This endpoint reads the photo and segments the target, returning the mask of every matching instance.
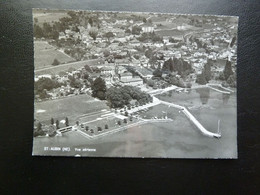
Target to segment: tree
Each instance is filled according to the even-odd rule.
[[[51,125],[54,125],[54,120],[55,119],[51,118]]]
[[[91,74],[93,72],[92,68],[88,65],[86,64],[84,67],[86,71],[90,72]]]
[[[77,79],[73,76],[74,77],[70,77],[70,86],[74,88],[81,88],[82,86],[81,81],[78,79]]]
[[[100,77],[96,78],[98,79],[95,79],[93,83],[91,84],[92,94],[93,97],[96,97],[102,100],[106,99],[106,84],[104,80]]]
[[[59,120],[56,120],[56,129],[59,129]]]
[[[125,115],[126,116],[128,116],[128,112],[126,110]]]
[[[232,39],[231,44],[230,42],[230,47],[233,47],[235,43],[237,38],[236,37],[235,35]]]
[[[60,77],[63,77],[68,74],[64,71],[60,71],[58,74]]]
[[[202,72],[201,74],[197,75],[196,83],[203,85],[205,85],[207,83],[204,73]]]
[[[225,80],[225,77],[223,71],[221,72],[219,72],[219,76],[217,78],[220,80]]]
[[[130,35],[131,31],[130,29],[126,29],[125,32],[125,33],[129,33]]]
[[[187,74],[186,75],[190,74],[191,71],[192,73],[192,68],[191,64],[185,61],[181,58],[181,59],[174,58],[172,59],[170,58],[169,60],[165,61],[163,65],[162,70],[166,70],[171,72],[175,72],[177,71],[179,75],[183,75]]]
[[[105,128],[106,129],[108,129],[108,125],[106,123]]]
[[[118,121],[118,125],[121,125],[121,121]]]
[[[192,83],[191,82],[187,82],[189,83],[186,83],[186,88],[191,88],[192,87]]]
[[[126,122],[127,124],[127,119],[126,118],[123,120],[125,124]]]
[[[45,91],[43,90],[49,90],[47,91],[54,89],[52,88],[57,88],[61,86],[61,85],[57,80],[45,77],[40,78],[38,81],[36,81],[34,86],[36,91],[36,94],[40,94],[41,93]]]
[[[162,75],[162,71],[158,69],[156,69],[153,73],[154,76],[157,77],[161,77]]]
[[[204,70],[203,70],[205,77],[206,81],[209,82],[207,81],[211,80],[211,67],[210,63],[206,63],[204,66]]]
[[[133,26],[132,29],[132,34],[135,35],[139,35],[142,30],[142,28],[138,26]]]
[[[154,54],[152,49],[147,49],[145,52],[145,56],[150,59]]]
[[[147,85],[151,87],[153,87],[155,84],[154,80],[150,79],[147,80]]]
[[[55,58],[52,64],[53,65],[55,66],[60,64],[60,62]]]
[[[103,51],[104,58],[105,57],[111,56],[110,55],[110,51],[106,49]]]
[[[152,66],[150,67],[154,69],[155,67],[156,62],[157,64],[157,60],[156,56],[152,55],[149,59],[149,64]]]
[[[92,18],[89,18],[88,22],[91,26],[92,27],[93,26],[93,22]]]
[[[34,25],[34,30],[33,28],[34,33],[34,37],[38,38],[42,38],[43,36],[43,31],[41,27],[39,25],[35,24]]]
[[[227,81],[227,84],[231,87],[236,87],[236,74],[232,74],[234,75],[230,75]]]
[[[112,32],[108,32],[103,35],[108,39],[109,42],[110,38],[114,37],[114,34]]]
[[[44,91],[36,91],[36,94],[39,94],[39,98],[42,99],[46,99],[52,96],[48,94],[46,89],[42,90]]]
[[[129,104],[131,100],[135,100],[140,101],[142,98],[142,101],[149,101],[153,98],[148,94],[146,93],[141,91],[139,88],[131,86],[125,86],[121,87],[110,87],[106,93],[107,97],[108,106],[112,108],[121,108]]]
[[[52,30],[53,30],[51,25],[48,23],[44,22],[43,25],[42,30],[43,28],[43,36],[46,38],[53,38],[51,36]]]
[[[233,75],[232,66],[231,68],[231,63],[228,59],[226,62],[226,64],[223,72],[224,74],[225,80],[226,80],[231,76],[229,75]]]
[[[83,79],[88,80],[89,76],[90,75],[86,72],[82,72],[82,75],[81,75]]]
[[[90,29],[89,34],[93,39],[94,40],[96,40],[98,33],[98,32],[95,28],[91,28],[93,29]]]
[[[67,128],[69,125],[69,121],[67,116],[65,119],[65,124]]]
[[[38,18],[34,18],[34,22],[37,23],[38,23]]]
[[[43,130],[42,129],[42,124],[39,122],[38,121],[37,127],[37,131]]]

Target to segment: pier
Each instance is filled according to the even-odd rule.
[[[203,135],[214,138],[220,138],[221,136],[221,134],[217,133],[213,133],[204,128],[198,120],[184,107],[179,105],[163,101],[161,101],[161,103],[166,105],[180,109],[191,122],[200,130]]]

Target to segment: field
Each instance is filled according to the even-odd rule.
[[[57,66],[49,66],[45,68],[41,69],[35,70],[35,76],[43,75],[46,74],[55,75],[62,71],[68,72],[67,71],[71,68],[78,69],[84,67],[86,64],[91,65],[97,65],[102,60],[96,59],[92,59],[94,60],[89,60],[73,62],[65,64],[61,64]]]
[[[47,23],[53,24],[51,23],[54,22],[59,21],[59,19],[64,17],[68,17],[70,16],[66,13],[68,12],[52,12],[46,11],[49,13],[44,13],[44,11],[42,10],[34,10],[33,13],[33,17],[38,19],[38,20],[37,24],[41,26],[42,26],[42,24],[46,22]]]
[[[59,51],[54,47],[48,44],[47,42],[43,41],[34,41],[34,65],[36,70],[39,69],[43,68],[52,67],[51,63],[52,64],[54,60],[55,59],[56,59],[61,63],[66,63],[70,62],[75,61],[75,59]]]
[[[93,112],[97,112],[102,110],[103,109],[109,109],[104,101],[95,100],[93,97],[83,94],[85,95],[80,95],[76,96],[68,97],[61,99],[47,101],[35,103],[35,113],[34,117],[41,122],[48,124],[50,123],[50,119],[52,118],[60,120],[65,119],[67,116],[70,122],[70,125],[74,125],[76,120],[82,115],[87,114]]]
[[[155,31],[155,33],[161,36],[168,36],[179,37],[181,38],[184,34],[184,32],[183,31],[179,31],[179,30],[174,29],[172,30],[161,30]]]

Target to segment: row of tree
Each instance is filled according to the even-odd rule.
[[[223,81],[223,83],[225,86],[236,87],[236,76],[232,69],[231,61],[227,60],[223,71],[218,74],[220,75],[216,78]],[[209,60],[204,66],[204,67],[201,74],[198,74],[197,77],[196,82],[203,85],[207,83],[212,79],[212,75],[211,68],[213,65],[213,61]]]
[[[41,77],[43,78],[39,78],[39,80],[35,82],[34,86],[35,94],[40,96],[41,99],[44,99],[48,97],[47,92],[45,91],[49,91],[55,88],[61,87],[63,85],[60,83],[55,79],[50,78],[46,77]]]
[[[52,26],[50,23],[44,22],[41,26],[38,22],[37,18],[34,19],[34,37],[39,38],[53,39],[56,40],[59,38],[59,33],[61,32],[65,32],[65,30],[70,29],[73,31],[78,32],[80,31],[78,27],[76,26],[81,25],[87,27],[88,23],[89,24],[91,28],[89,31],[89,35],[95,40],[97,36],[97,29],[100,28],[100,23],[99,19],[95,16],[91,15],[83,15],[77,12],[71,11],[68,12],[69,17],[63,17],[58,20],[60,21],[52,22]]]
[[[149,32],[151,33],[142,33],[142,34],[141,36],[137,38],[140,42],[145,42],[149,41],[156,42],[163,42],[162,36],[161,38],[160,36],[155,34],[154,32]]]
[[[187,75],[191,73],[193,70],[191,64],[186,61],[184,61],[181,57],[180,59],[176,58],[170,58],[164,62],[163,65],[162,69],[163,71],[178,72],[179,75],[183,75],[183,74]]]

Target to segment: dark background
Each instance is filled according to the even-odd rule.
[[[0,0],[0,138],[0,194],[25,193],[80,193],[154,193],[165,192],[169,193],[176,192],[197,194],[216,193],[256,194],[260,187],[259,150],[260,146],[259,137],[259,107],[259,89],[260,67],[259,48],[260,43],[259,34],[260,4],[258,0],[185,0],[181,1],[177,0],[128,0],[124,1],[110,0],[40,0],[36,1],[30,0]],[[32,157],[33,93],[33,44],[31,8],[74,9],[104,10],[113,11],[141,11],[202,14],[232,15],[239,16],[238,49],[238,155],[239,160],[196,160],[174,159],[144,159],[90,158],[46,157]]]

